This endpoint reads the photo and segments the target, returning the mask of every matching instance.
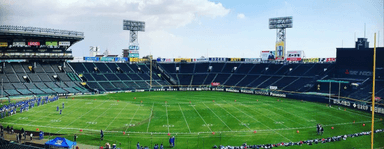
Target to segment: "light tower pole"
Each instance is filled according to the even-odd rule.
[[[128,47],[129,52],[127,53],[129,53],[128,57],[131,58],[139,58],[139,52],[138,33],[139,31],[144,32],[145,30],[145,22],[138,21],[124,20],[123,21],[123,30],[128,30],[130,31],[129,36],[129,49]],[[124,55],[124,50],[123,53]]]
[[[269,21],[269,29],[276,29],[276,35],[275,54],[275,60],[278,60],[283,61],[286,57],[285,58],[286,52],[286,28],[291,28],[293,27],[292,16],[290,16],[288,17],[270,18]]]

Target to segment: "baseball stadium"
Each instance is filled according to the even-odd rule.
[[[261,51],[258,58],[233,57],[165,58],[155,55],[139,55],[140,49],[138,38],[139,33],[145,31],[145,22],[132,20],[119,20],[122,24],[122,32],[129,33],[129,45],[122,50],[122,55],[100,54],[98,47],[91,47],[89,56],[83,55],[80,60],[75,58],[70,48],[86,39],[85,33],[80,31],[0,24],[0,70],[1,88],[0,125],[1,131],[0,148],[15,149],[66,148],[96,149],[103,148],[138,149],[153,149],[176,148],[180,149],[213,148],[223,149],[268,148],[282,147],[303,149],[322,148],[384,148],[384,142],[384,68],[384,47],[376,47],[376,36],[368,38],[355,38],[355,47],[334,47],[336,57],[324,57],[306,58],[303,51],[286,50],[286,31],[293,27],[293,16],[266,19],[270,30],[276,30],[276,43],[273,50]]]

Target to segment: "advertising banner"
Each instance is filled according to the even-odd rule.
[[[8,43],[6,42],[0,42],[0,47],[7,47],[8,45]]]
[[[194,58],[193,61],[196,62],[207,62],[210,60],[207,58]]]
[[[244,58],[245,63],[246,62],[249,62],[254,63],[261,62],[261,58]]]
[[[261,57],[263,61],[264,61],[271,60],[269,61],[275,60],[275,51],[262,51],[261,53]]]
[[[326,62],[335,62],[336,60],[336,58],[328,58],[327,57]]]
[[[301,61],[303,56],[302,51],[287,51],[287,61]]]
[[[191,62],[191,58],[176,58],[175,57],[174,62],[181,62],[182,61]]]
[[[137,46],[131,45],[131,47],[130,45],[128,49],[133,50],[139,50],[139,46]]]
[[[114,57],[102,57],[101,56],[100,61],[110,61],[108,62],[114,61]]]
[[[221,84],[218,82],[213,82],[212,81],[211,86],[219,86]]]
[[[138,59],[140,58],[129,58],[129,61],[132,62],[138,62],[139,60]]]
[[[122,62],[128,61],[128,58],[126,57],[116,57],[115,56],[114,61],[124,61]]]
[[[138,58],[139,56],[139,54],[137,53],[129,53],[128,57]]]
[[[314,63],[319,62],[319,58],[305,58],[304,57],[303,62],[313,62]]]
[[[88,61],[98,61],[101,59],[98,57],[84,57],[83,60]]]
[[[60,41],[59,44],[59,46],[70,46],[70,42],[68,41]]]
[[[45,45],[48,46],[57,46],[59,44],[55,41],[46,41]]]
[[[213,58],[209,58],[209,61],[227,61],[227,58],[211,57]]]
[[[139,53],[139,50],[129,50],[130,55],[132,53]]]
[[[28,42],[28,45],[31,46],[40,46],[40,42]]]
[[[243,59],[239,58],[230,58],[230,61],[241,61]]]
[[[163,58],[162,61],[165,62],[173,62],[173,59],[169,58]]]
[[[23,46],[27,44],[24,42],[13,42],[13,45],[17,46],[15,45]]]
[[[284,60],[285,56],[285,50],[284,41],[279,41],[281,42],[277,42],[275,48],[275,60]]]

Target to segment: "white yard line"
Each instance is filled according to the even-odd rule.
[[[106,102],[103,102],[103,103],[93,108],[79,117],[77,118],[69,124],[64,127],[65,128],[72,124],[76,121],[81,118],[85,115],[93,110],[98,107],[104,104]],[[62,130],[64,129],[60,129],[60,130],[55,133],[58,133]]]
[[[229,114],[242,124],[244,124],[244,126],[248,128],[250,130],[251,130],[249,126],[246,125],[236,117],[222,107],[220,106],[222,105],[218,104],[217,105]],[[230,105],[231,105],[231,104],[230,103]]]
[[[228,129],[232,131],[232,130],[220,117],[214,112],[204,103],[203,104],[217,117],[218,119],[219,117],[219,119]]]
[[[114,121],[121,113],[129,104],[130,103],[126,103],[126,106],[121,110],[120,111],[118,114],[118,116],[117,114],[114,118],[108,125],[104,130],[106,131],[108,128]]]
[[[203,118],[196,109],[195,106],[192,106],[197,113],[203,121],[210,131],[212,132],[211,128],[209,126]]]
[[[26,124],[14,123],[4,122],[3,124],[13,125],[26,126],[46,128],[54,128],[70,130],[78,130],[82,128],[74,128],[50,126],[40,125],[34,125]],[[299,130],[316,128],[316,126],[309,126],[307,127],[288,128],[270,129],[265,129],[257,130],[257,132],[281,131],[292,130]],[[358,122],[352,123],[354,122],[339,123],[323,125],[324,126],[338,126],[354,124],[368,123],[372,121],[360,121],[362,122]],[[126,133],[139,134],[167,134],[167,132],[128,132]],[[185,132],[175,132],[173,133],[182,134],[207,134],[212,132],[191,132],[193,133]],[[254,132],[252,131],[220,131],[223,133],[237,133],[250,132]],[[100,132],[100,130],[90,129],[82,129],[84,130],[96,132]],[[120,133],[123,131],[103,131],[105,132],[116,133]]]
[[[259,121],[253,117],[247,114],[243,111],[239,109],[231,104],[229,105],[231,105],[237,109],[237,110],[241,111],[241,112],[249,117],[254,120],[260,123],[266,127],[270,130],[271,130],[277,134],[283,137],[291,142],[292,142],[292,141],[283,135],[277,132],[269,127],[263,123]]]
[[[253,108],[250,108],[241,103],[239,101],[238,104],[243,105],[245,107],[253,111],[257,112],[257,111],[254,110]],[[275,122],[278,122],[273,119],[272,119],[269,117],[268,116],[265,116],[261,114],[262,116],[265,117]],[[281,125],[283,125],[284,127],[289,128],[290,128],[285,125],[282,122]],[[270,110],[266,109],[267,110],[270,111]],[[265,108],[264,108],[265,109]],[[271,111],[272,112],[272,111]],[[259,113],[259,112],[258,112]]]
[[[301,116],[295,115],[285,111],[285,110],[282,109],[271,105],[267,103],[262,103],[265,105],[267,105],[276,109],[280,109],[279,110],[291,115],[294,116],[298,117],[305,120],[305,121],[309,122],[311,121]],[[315,121],[314,123],[316,123]]]
[[[169,121],[167,109],[167,103],[165,103],[166,112],[167,122],[168,134],[170,132],[169,127]]]
[[[54,112],[45,116],[43,116],[35,120],[28,123],[29,124],[30,124],[44,118],[52,115],[57,113],[57,111]],[[72,106],[78,103],[76,103],[76,102],[72,104],[67,107],[67,108]],[[46,110],[42,110],[40,111],[44,111]],[[45,103],[43,106],[46,105]],[[40,113],[39,111],[38,113]]]
[[[190,128],[188,124],[185,116],[180,105],[181,104],[178,104],[181,112],[183,116],[189,131],[191,134],[191,132]]]
[[[151,109],[151,112],[149,116],[149,120],[147,128],[147,132],[148,132],[151,120],[151,117],[153,113],[154,103],[153,104],[153,105]]]
[[[288,120],[293,122],[302,126],[305,126],[302,124],[297,122],[283,116],[275,112],[268,109],[269,108],[265,108],[263,109],[271,112],[269,113],[274,113],[272,114],[277,115],[283,117],[284,119],[288,119]],[[283,125],[286,127],[288,127],[286,125],[282,124]],[[265,104],[264,103],[264,105],[265,105]],[[276,122],[276,121],[275,120],[275,122]]]
[[[123,132],[126,132],[128,130],[129,126],[132,122],[137,112],[141,106],[141,104],[140,104],[134,114],[133,117],[132,117],[130,122],[127,126],[126,130]]]
[[[103,113],[98,115],[95,119],[95,120],[91,122],[95,122],[100,116],[101,118],[102,114],[103,116],[105,112],[109,110],[109,109],[113,107],[114,106],[109,106],[111,107],[106,110],[105,109]],[[83,128],[87,128],[90,124],[90,123],[85,127]]]

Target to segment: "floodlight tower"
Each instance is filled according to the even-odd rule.
[[[292,16],[287,16],[289,17],[285,17],[271,18],[269,20],[269,29],[276,29],[276,36],[275,55],[275,60],[283,60],[285,59],[286,51],[286,28],[292,28],[293,24],[292,20]]]
[[[129,54],[129,57],[132,58],[138,58],[139,56],[139,51],[138,53],[139,48],[138,37],[138,32],[140,31],[144,32],[145,30],[145,22],[138,21],[124,20],[123,21],[123,30],[129,30],[130,32],[129,46],[129,50],[135,50],[134,54]],[[130,51],[129,53],[131,53]],[[123,52],[124,54],[124,51]]]

